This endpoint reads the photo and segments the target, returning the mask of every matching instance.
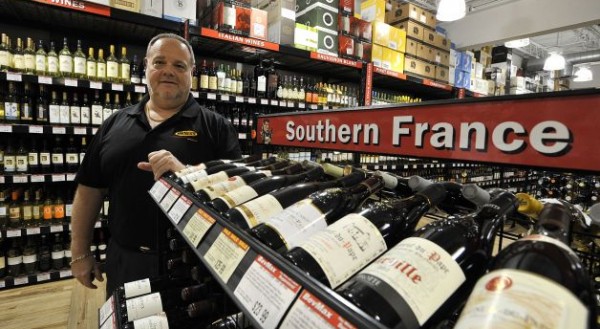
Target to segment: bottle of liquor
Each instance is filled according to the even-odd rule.
[[[6,43],[7,35],[4,33],[1,34],[0,47],[0,71],[6,72],[9,68],[9,47],[7,41]]]
[[[6,255],[8,268],[8,274],[14,277],[16,277],[20,275],[22,271],[22,265],[23,261],[22,252],[20,246],[19,247],[20,238],[13,238],[11,246]]]
[[[62,96],[62,102],[59,106],[59,120],[61,124],[69,124],[70,122],[70,106],[68,97],[66,91],[63,91]]]
[[[479,206],[486,203],[486,194],[477,194],[472,195],[473,199],[472,200],[468,200],[463,193],[463,187],[461,184],[453,182],[443,182],[444,186],[448,192],[445,200],[437,206],[439,208],[447,213],[447,214],[468,213],[474,210]],[[432,182],[419,176],[410,176],[408,183],[410,188],[414,191],[419,191],[426,186],[432,184]]]
[[[87,145],[86,138],[84,135],[81,140],[81,145],[79,151],[79,163],[81,164],[87,151]]]
[[[16,172],[16,161],[17,151],[14,146],[12,140],[8,140],[6,149],[4,153],[4,172],[7,173],[11,174]]]
[[[47,90],[45,86],[41,85],[39,87],[39,96],[37,100],[37,106],[35,122],[39,123],[44,124],[48,122],[49,118],[48,117],[49,113],[48,100]]]
[[[31,192],[29,189],[25,189],[23,195],[23,201],[21,205],[21,210],[23,222],[24,227],[28,227],[35,226],[35,222],[33,220],[33,203],[31,200]]]
[[[4,190],[0,190],[0,229],[4,230],[8,225],[9,221],[8,214],[8,210],[7,195]],[[1,247],[0,250],[4,250]]]
[[[28,173],[29,171],[28,158],[28,151],[25,145],[25,141],[22,137],[19,142],[19,146],[17,150],[15,158],[16,162],[15,166],[16,168],[15,172],[20,173]]]
[[[110,93],[108,92],[105,93],[105,98],[104,102],[102,106],[103,107],[102,112],[102,122],[103,122],[108,119],[113,112],[113,106],[111,103],[110,97]]]
[[[57,191],[53,207],[53,218],[52,220],[53,224],[62,224],[65,222],[66,210],[66,205],[62,196],[62,193],[58,192]]]
[[[198,70],[196,66],[194,66],[192,71],[191,80],[191,90],[194,91],[198,91],[199,86],[198,75]]]
[[[226,91],[225,84],[225,79],[226,75],[223,64],[220,64],[216,72],[217,82],[217,88],[218,92],[223,93]]]
[[[263,63],[259,58],[259,64],[255,66],[254,71],[254,78],[256,81],[256,97],[262,98],[266,98],[267,96],[267,77],[265,67],[264,68]]]
[[[33,203],[32,210],[32,224],[35,226],[40,226],[43,222],[43,210],[42,193],[42,189],[40,188],[35,191],[35,199]]]
[[[77,125],[81,124],[81,108],[77,92],[76,91],[73,95],[72,103],[70,104],[69,111],[69,120],[71,124],[73,124]]]
[[[31,96],[31,89],[29,83],[24,83],[24,89],[23,96],[20,103],[20,118],[21,122],[26,123],[31,123],[34,118],[34,106],[33,99]]]
[[[201,69],[200,67],[199,76],[199,90],[205,92],[209,90],[209,71],[207,67],[206,59],[203,59]]]
[[[176,288],[181,288],[188,286],[193,282],[188,278],[181,278],[175,279],[168,277],[163,276],[155,278],[147,278],[126,283],[122,286],[118,287],[116,293],[121,297],[120,300],[124,300],[166,290]]]
[[[209,70],[208,75],[208,91],[212,92],[216,92],[218,89],[218,82],[217,71],[215,62],[212,63],[212,68]]]
[[[51,225],[53,220],[54,214],[54,205],[53,200],[52,200],[50,191],[46,188],[46,197],[44,201],[42,209],[42,213],[43,225]]]
[[[29,173],[36,174],[40,173],[39,153],[38,152],[36,139],[32,137],[30,143],[30,147],[27,154],[27,159]]]
[[[94,48],[89,46],[88,51],[88,56],[86,60],[86,64],[85,75],[88,80],[93,81],[91,80],[96,80],[97,76],[97,63],[94,57]]]
[[[52,172],[52,166],[51,153],[49,148],[47,139],[43,139],[42,144],[42,149],[41,149],[39,154],[40,164],[40,168],[42,173],[48,173]]]
[[[233,163],[244,163],[248,164],[251,163],[256,162],[262,159],[261,155],[255,154],[247,157],[233,160],[229,159],[213,160],[203,163],[197,165],[189,166],[172,174],[169,178],[176,179],[176,180],[186,175],[196,171],[207,169],[207,168],[219,165]],[[179,184],[184,182],[178,181]]]
[[[18,72],[25,72],[24,53],[22,39],[17,37],[17,41],[16,46],[13,52],[13,69]]]
[[[52,268],[56,270],[61,270],[64,266],[64,249],[63,245],[62,236],[60,233],[55,233],[53,237],[54,237],[54,242],[52,245],[51,254],[51,258]]]
[[[94,101],[91,106],[91,124],[94,125],[101,125],[103,121],[103,106],[100,101],[100,95],[98,90],[95,90],[94,95]]]
[[[60,136],[56,136],[54,140],[54,144],[51,155],[52,172],[57,173],[65,173],[65,166],[64,151],[62,143],[62,139]]]
[[[375,175],[379,175],[383,178],[386,190],[393,192],[396,196],[402,198],[407,197],[414,194],[413,190],[409,187],[407,178],[398,176],[394,174],[386,172],[381,171],[377,171]]]
[[[91,110],[88,98],[88,94],[84,92],[83,96],[83,100],[80,107],[80,124],[82,125],[86,125],[86,126],[91,124]]]
[[[24,67],[24,72],[29,74],[33,74],[35,72],[36,66],[35,52],[33,40],[32,39],[28,37],[26,40],[26,47],[23,53]]]
[[[128,58],[127,59],[126,48],[127,47],[123,46],[121,48],[121,56],[119,59],[120,69],[119,67],[120,75],[120,82],[124,83],[125,84],[129,84],[131,80],[131,64]]]
[[[119,93],[115,93],[113,98],[114,100],[113,105],[112,103],[113,108],[112,109],[112,113],[114,113],[121,109],[121,106]]]
[[[73,77],[80,79],[85,79],[87,76],[87,60],[83,51],[82,50],[81,40],[77,40],[77,46],[76,50],[73,55]]]
[[[118,82],[120,81],[119,76],[120,76],[119,67],[119,63],[117,58],[115,55],[115,47],[114,45],[110,45],[109,55],[106,60],[106,78],[108,82]]]
[[[1,237],[0,239],[0,279],[4,278],[7,274],[6,258],[4,246],[4,241]]]
[[[66,161],[66,168],[67,172],[71,173],[75,173],[77,170],[79,166],[79,154],[74,141],[74,136],[70,136],[69,139],[68,146],[67,146],[65,155]]]
[[[8,46],[8,71],[14,71],[14,52],[12,48],[12,42],[9,36],[7,36],[6,39],[6,43]]]
[[[18,228],[22,227],[22,214],[19,199],[19,191],[14,189],[11,193],[11,201],[8,207],[9,221],[9,228]]]
[[[9,92],[5,99],[5,120],[8,122],[17,122],[20,120],[21,114],[20,102],[17,99],[17,86],[15,82],[11,81],[8,84],[8,88]]]
[[[455,216],[431,223],[418,230],[411,237],[404,239],[347,282],[337,289],[338,293],[386,326],[402,326],[406,328],[414,328],[429,327],[451,315],[466,297],[476,280],[484,274],[492,254],[494,239],[506,216],[516,210],[517,200],[511,193],[501,190],[493,192],[490,203],[485,205],[475,212],[464,216]],[[428,293],[424,294],[421,287],[428,286]]]
[[[51,254],[49,242],[48,237],[45,233],[40,236],[40,242],[38,258],[39,266],[38,265],[39,271],[44,272],[50,270],[51,266]]]
[[[135,84],[140,84],[141,82],[141,76],[142,72],[140,70],[140,66],[138,62],[138,56],[134,54],[130,69],[131,73],[130,83]]]
[[[38,75],[42,76],[48,73],[47,64],[47,55],[45,51],[44,46],[43,40],[39,40],[38,43],[38,48],[35,54],[35,73]]]
[[[260,160],[253,162],[249,162],[247,163],[243,162],[239,163],[230,161],[228,163],[224,163],[213,166],[208,166],[206,169],[196,170],[190,173],[179,177],[177,182],[183,185],[188,184],[192,182],[227,169],[232,169],[238,167],[244,167],[248,166],[252,167],[263,166],[269,165],[276,162],[276,158],[272,157],[264,160]],[[216,160],[219,161],[224,161],[222,160]]]
[[[59,76],[59,58],[56,52],[54,42],[50,42],[50,46],[49,50],[47,54],[47,74],[54,77]]]
[[[286,208],[281,212],[267,219],[250,230],[250,234],[267,246],[281,254],[295,247],[314,234],[322,230],[356,208],[372,194],[383,188],[383,179],[379,176],[372,176],[355,186],[344,188],[331,188],[313,193],[306,198]]]
[[[68,42],[66,37],[64,37],[63,42],[63,47],[59,53],[58,60],[59,58],[59,70],[60,76],[67,78],[73,76],[73,57],[70,51],[68,46]]]
[[[104,53],[103,49],[99,49],[98,52],[98,57],[96,63],[97,64],[96,69],[96,76],[98,81],[106,81],[107,79],[107,63],[104,58]],[[114,71],[114,67],[113,65],[113,69]]]
[[[71,266],[69,265],[72,259],[71,248],[71,233],[69,232],[67,236],[66,234],[66,239],[64,243],[63,248],[65,252],[65,263],[67,266]]]
[[[27,242],[23,250],[22,258],[23,260],[23,267],[25,274],[31,275],[36,272],[37,267],[38,263],[38,253],[36,245],[34,241],[35,236],[29,235],[31,236],[27,236]]]
[[[51,94],[51,101],[48,108],[48,113],[49,123],[52,124],[60,124],[60,104],[58,103],[57,94],[57,93],[54,89]]]
[[[349,187],[357,184],[365,178],[365,174],[357,171],[338,179],[324,182],[318,182],[302,183],[290,186],[283,189],[266,194],[238,206],[229,210],[226,214],[227,219],[242,228],[251,228],[263,222],[268,218],[274,216],[293,204],[305,198],[312,193],[323,189],[335,187]]]

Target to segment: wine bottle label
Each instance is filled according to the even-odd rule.
[[[64,205],[60,204],[55,204],[53,210],[53,217],[56,219],[61,219],[65,217],[65,209]]]
[[[112,109],[110,108],[103,108],[102,115],[102,121],[104,121],[108,119],[112,113]]]
[[[4,257],[0,257],[0,269],[5,269],[6,265],[5,261],[5,257],[3,256]]]
[[[191,173],[182,177],[182,182],[186,183],[191,182],[192,182],[201,178],[208,176],[207,172],[203,169],[204,170],[199,170]]]
[[[58,105],[50,105],[49,108],[49,119],[50,123],[60,123],[60,106]]]
[[[37,254],[32,254],[34,255],[23,255],[22,258],[22,262],[25,264],[31,264],[36,262],[37,260]]]
[[[33,219],[35,219],[37,220],[42,218],[42,210],[39,206],[35,206],[34,208],[33,206],[32,215]]]
[[[300,247],[310,254],[317,262],[326,275],[328,280],[333,288],[337,287],[388,249],[387,248],[385,241],[375,225],[366,218],[358,214],[351,213],[345,216],[328,227],[326,229],[315,234],[300,244]]]
[[[44,152],[40,153],[40,164],[43,165],[50,165],[51,163],[51,157],[50,153],[49,153]]]
[[[5,155],[4,158],[4,170],[7,172],[12,172],[16,171],[16,156],[9,155]]]
[[[77,164],[79,163],[78,154],[76,153],[67,153],[66,156],[66,163],[69,164]]]
[[[65,257],[65,252],[64,250],[60,250],[58,251],[54,251],[51,253],[51,257],[52,259],[57,260],[61,259]]]
[[[63,164],[64,162],[64,155],[61,153],[52,153],[51,158],[51,162],[54,164]]]
[[[99,125],[102,123],[103,119],[103,114],[102,116],[103,109],[101,105],[92,105],[91,108],[92,113],[91,114],[91,121],[93,125]]]
[[[125,80],[129,80],[130,78],[130,64],[126,63],[121,63],[121,78]]]
[[[71,253],[70,249],[68,249],[64,251],[65,255],[66,258],[70,258],[72,257],[72,253]]]
[[[151,293],[151,287],[150,280],[148,278],[126,283],[124,285],[124,290],[125,298],[127,299]]]
[[[266,92],[266,86],[267,80],[265,76],[263,75],[262,75],[257,78],[257,91],[260,92]]]
[[[211,90],[216,90],[217,88],[218,81],[216,76],[210,76],[209,79],[208,89]]]
[[[74,73],[79,74],[85,75],[86,73],[87,66],[86,59],[81,57],[74,57],[73,61],[74,63]]]
[[[35,152],[30,152],[32,153],[28,153],[28,161],[29,165],[33,166],[37,166],[39,163],[39,154]]]
[[[90,124],[91,122],[90,117],[90,107],[84,106],[82,106],[80,110],[81,110],[81,116],[80,114],[81,122],[79,123],[84,124]]]
[[[568,252],[571,256],[577,258],[575,259],[579,259],[579,256],[573,251],[574,250],[564,243],[556,239],[547,236],[536,234],[532,234],[521,239],[518,241],[538,241],[548,243],[550,243]]]
[[[70,123],[70,107],[67,105],[60,105],[59,108],[59,117],[60,123],[64,123],[66,124]]]
[[[3,206],[0,206],[0,216],[4,217],[5,216],[7,215],[7,207]]]
[[[105,78],[106,76],[107,71],[106,64],[104,63],[97,63],[97,71],[96,69],[97,77],[100,78]]]
[[[60,72],[69,73],[73,72],[73,58],[69,55],[59,55],[59,70]]]
[[[16,156],[16,171],[21,172],[26,172],[28,169],[28,156],[26,155],[20,155]]]
[[[31,205],[23,205],[22,207],[23,215],[23,219],[26,220],[31,220],[33,216],[33,206]]]
[[[71,204],[66,204],[65,207],[65,216],[67,217],[71,217],[72,213],[73,205]]]
[[[81,123],[80,116],[80,111],[81,111],[80,107],[76,106],[71,106],[70,109],[70,123],[73,124],[77,124]]]
[[[36,71],[41,72],[45,72],[46,70],[46,56],[44,55],[36,55],[35,58],[35,67]]]
[[[466,279],[458,263],[454,261],[451,255],[438,245],[426,239],[415,237],[410,237],[399,243],[358,274],[358,277],[369,283],[372,288],[383,296],[389,295],[389,291],[383,291],[385,285],[377,284],[377,281],[383,281],[390,287],[403,299],[410,308],[421,327],[434,313],[460,286]]]
[[[252,188],[246,185],[226,193],[218,198],[227,204],[229,208],[232,208],[254,198],[258,196],[258,193]]]
[[[86,61],[86,72],[87,76],[91,78],[95,78],[96,76],[96,62],[92,61],[88,61],[87,63]]]
[[[210,185],[202,189],[206,194],[210,200],[212,200],[228,192],[238,188],[242,186],[247,185],[244,180],[238,176],[234,176],[225,181]]]
[[[24,69],[24,59],[23,55],[14,55],[13,60],[13,65],[15,69],[20,70]]]
[[[110,61],[106,63],[107,71],[106,69],[106,73],[108,78],[117,78],[119,75],[119,66],[117,62]]]
[[[273,196],[269,194],[266,194],[254,200],[245,203],[237,207],[238,211],[242,214],[249,228],[251,228],[257,225],[266,221],[270,217],[283,211],[283,208],[277,199]]]
[[[575,295],[564,287],[539,275],[512,269],[504,269],[491,272],[479,279],[472,292],[454,329],[461,329],[476,328],[480,329],[493,328],[547,328],[566,329],[587,327],[588,310]]]
[[[297,246],[313,234],[326,228],[327,224],[325,216],[321,210],[313,204],[312,200],[308,199],[304,199],[292,205],[281,212],[267,219],[265,224],[271,227],[277,231],[285,243],[288,250]]]
[[[58,57],[50,56],[48,58],[47,56],[48,72],[51,73],[57,73],[59,69],[59,66]]]
[[[9,66],[8,64],[9,60],[8,62],[9,55],[8,51],[0,51],[0,66]]]
[[[11,257],[7,257],[7,264],[10,266],[18,265],[23,263],[23,258],[20,254],[19,256]]]
[[[163,311],[163,313],[157,315],[153,315],[142,319],[136,320],[133,323],[133,328],[138,329],[169,329],[168,320],[166,315]]]
[[[229,177],[225,171],[221,171],[221,172],[213,174],[207,176],[191,182],[192,187],[193,187],[195,192],[209,185],[221,182],[227,180]]]
[[[26,69],[30,70],[34,70],[35,68],[35,56],[32,54],[27,54],[25,55],[24,56],[24,65]]]
[[[160,293],[154,293],[148,295],[126,300],[126,306],[127,316],[129,321],[133,321],[139,319],[162,312],[163,310],[161,298]]]

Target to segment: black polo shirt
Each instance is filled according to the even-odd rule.
[[[121,110],[109,117],[101,126],[89,145],[86,155],[77,174],[76,181],[80,184],[97,188],[108,188],[110,205],[108,226],[113,240],[123,247],[137,250],[142,246],[155,250],[158,242],[165,240],[166,229],[170,223],[149,195],[148,191],[154,183],[153,174],[136,168],[139,161],[148,161],[149,152],[165,149],[169,151],[184,164],[195,164],[216,159],[232,159],[242,157],[236,131],[230,122],[220,115],[200,106],[190,95],[182,110],[153,129],[149,125],[144,110],[145,105],[149,98],[147,94],[140,103]]]

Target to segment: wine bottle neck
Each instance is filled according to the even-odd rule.
[[[491,258],[495,238],[500,228],[503,224],[506,216],[516,211],[518,204],[518,200],[511,192],[504,191],[499,194],[494,196],[493,200],[486,204],[479,210],[475,213],[474,220],[480,225],[480,236],[481,246],[487,256]]]

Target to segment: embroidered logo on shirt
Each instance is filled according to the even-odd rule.
[[[195,131],[191,130],[186,130],[182,131],[178,131],[174,133],[175,136],[182,137],[197,137],[198,135],[199,134]]]

